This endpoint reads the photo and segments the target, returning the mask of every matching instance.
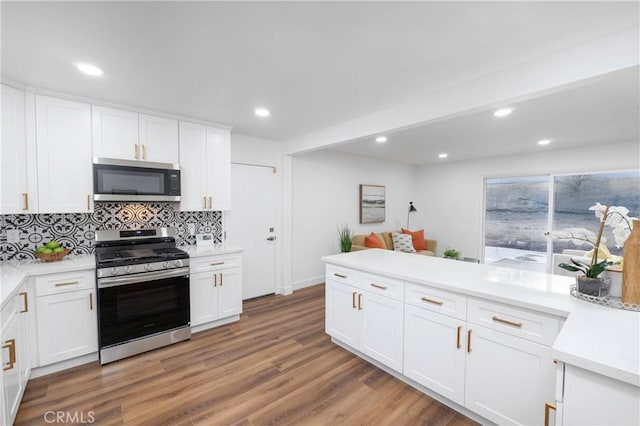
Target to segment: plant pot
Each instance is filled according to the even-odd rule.
[[[578,276],[577,281],[578,291],[583,294],[595,297],[604,297],[609,294],[610,284],[601,278],[590,278],[583,276]]]

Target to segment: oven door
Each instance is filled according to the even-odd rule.
[[[189,268],[180,268],[171,270],[146,273],[131,276],[112,278],[98,278],[98,299],[99,333],[100,349],[170,330],[190,325]]]

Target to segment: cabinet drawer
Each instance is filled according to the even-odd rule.
[[[67,293],[73,291],[89,289],[95,289],[95,270],[86,270],[84,271],[79,271],[38,276],[34,278],[37,297],[55,294]]]
[[[346,284],[357,286],[361,279],[361,273],[345,268],[338,267],[333,265],[326,265],[326,280],[330,280],[341,283]]]
[[[364,275],[359,287],[367,291],[397,300],[404,301],[404,283],[405,282],[389,278],[372,275]]]
[[[467,298],[462,296],[447,292],[436,290],[431,288],[411,284],[407,284],[405,292],[405,302],[412,305],[435,312],[443,314],[466,321],[467,313]]]
[[[549,346],[553,343],[559,331],[560,319],[555,317],[527,310],[510,307],[496,303],[471,299],[468,300],[468,322],[477,324],[485,327]]]
[[[241,265],[241,257],[237,255],[221,255],[217,256],[213,256],[190,258],[189,263],[191,273],[196,273],[242,266]]]

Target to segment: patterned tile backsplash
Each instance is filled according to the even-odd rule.
[[[94,252],[94,231],[108,229],[133,229],[167,227],[178,227],[177,246],[195,245],[195,236],[190,235],[189,228],[192,224],[196,233],[212,233],[216,243],[222,243],[222,215],[220,211],[186,212],[177,210],[178,205],[169,203],[147,203],[139,204],[117,203],[96,203],[94,213],[33,214],[2,215],[0,233],[0,261],[31,259],[35,259],[34,252],[37,247],[50,240],[55,240],[68,248],[73,248],[72,254],[85,254]],[[9,230],[19,230],[19,243],[9,243],[6,236]]]

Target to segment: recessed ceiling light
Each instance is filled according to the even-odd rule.
[[[84,63],[75,63],[76,68],[80,71],[86,74],[93,76],[99,76],[103,74],[102,70],[96,66],[90,64]]]
[[[269,110],[268,110],[264,108],[256,108],[255,111],[254,111],[257,116],[262,117],[268,117],[270,114]]]
[[[544,140],[540,140],[536,143],[539,145],[547,145],[551,143],[551,140],[549,139],[542,139]]]
[[[448,154],[446,153],[442,153],[437,156],[442,159],[449,157],[448,156]]]
[[[507,116],[511,114],[513,110],[512,108],[503,108],[499,109],[494,112],[494,116],[499,117],[503,117]]]
[[[383,143],[387,141],[387,137],[383,136],[380,136],[376,138],[376,142],[381,143]]]

